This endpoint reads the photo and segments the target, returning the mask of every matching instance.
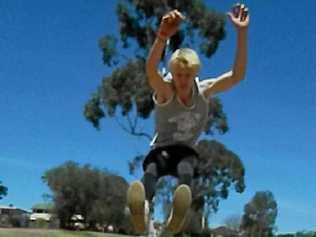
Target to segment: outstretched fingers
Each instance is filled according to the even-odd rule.
[[[241,21],[241,22],[246,21],[246,20],[248,16],[249,12],[248,8],[243,4],[239,3],[236,3],[232,8],[232,13],[234,17]]]
[[[185,20],[185,16],[180,12],[177,10],[172,11],[174,12],[176,19],[183,20]]]
[[[185,18],[178,10],[175,10],[171,11],[164,16],[163,15],[162,21],[163,19],[163,22],[170,24],[178,23],[185,19]]]

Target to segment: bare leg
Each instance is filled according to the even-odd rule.
[[[142,179],[143,184],[144,184],[146,196],[146,200],[147,200],[151,203],[152,200],[155,194],[156,184],[158,180],[157,165],[156,163],[150,163],[146,168],[146,170]]]

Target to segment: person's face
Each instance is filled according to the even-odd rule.
[[[184,67],[183,65],[179,64],[174,64],[172,67],[171,72],[174,84],[175,87],[177,92],[181,92],[179,91],[185,92],[189,92],[191,89],[192,88],[194,79],[196,75],[196,70],[191,69],[193,68]]]

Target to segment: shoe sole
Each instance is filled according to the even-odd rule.
[[[134,227],[136,234],[140,234],[144,233],[145,229],[145,190],[143,184],[139,181],[134,181],[129,187],[127,193],[127,204],[130,210],[131,214],[131,220]]]
[[[170,217],[169,217],[167,225],[167,229],[173,234],[177,234],[181,231],[185,221],[186,217],[186,216],[191,205],[192,200],[192,196],[191,191],[188,185],[180,185],[176,190],[174,194],[173,205],[173,206]]]

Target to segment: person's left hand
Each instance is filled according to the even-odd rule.
[[[247,7],[243,4],[238,3],[233,6],[231,11],[227,13],[228,16],[237,29],[242,29],[247,28],[247,27],[249,23],[249,11]]]

